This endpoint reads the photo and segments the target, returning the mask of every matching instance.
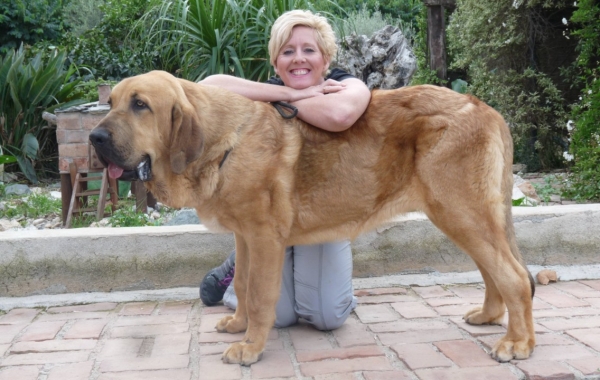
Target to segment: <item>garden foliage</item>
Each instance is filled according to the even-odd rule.
[[[573,24],[571,28],[571,35],[578,38],[578,56],[575,62],[578,82],[582,84],[583,88],[578,102],[574,105],[568,127],[571,131],[571,155],[574,161],[570,178],[569,195],[579,200],[600,200],[600,36],[600,5],[598,1],[590,0],[582,0],[577,2],[578,8],[573,14],[570,20]]]
[[[54,135],[54,129],[50,129],[42,118],[42,112],[61,106],[78,104],[79,100],[67,103],[70,99],[70,95],[78,81],[67,82],[75,70],[73,68],[65,69],[66,52],[55,52],[48,60],[42,59],[41,52],[31,59],[27,59],[23,47],[16,50],[9,51],[4,57],[0,56],[0,144],[5,154],[16,158],[19,166],[24,175],[33,183],[37,183],[37,175],[35,169],[41,169],[44,164],[56,158],[46,156],[47,148],[51,148],[52,141],[56,141]]]
[[[175,0],[170,2],[164,2],[146,14],[138,24],[137,30],[142,34],[148,34],[148,42],[144,57],[151,58],[152,62],[146,61],[145,66],[156,65],[157,61],[151,52],[154,48],[160,55],[159,68],[176,73],[185,78],[196,81],[213,74],[229,74],[253,80],[265,80],[274,73],[269,63],[267,47],[271,25],[278,16],[288,10],[309,8],[309,3],[303,0]]]
[[[138,39],[129,38],[131,32],[138,20],[156,3],[163,3],[159,0],[121,0],[117,1],[101,1],[96,5],[103,17],[93,28],[86,31],[78,29],[77,33],[66,33],[60,43],[67,49],[69,62],[74,64],[79,68],[86,68],[90,73],[84,79],[104,78],[110,80],[118,80],[144,72],[148,68],[143,65],[145,59],[142,55],[145,42],[145,34]],[[84,23],[94,24],[98,13],[93,12],[90,19],[85,19]],[[89,0],[70,0],[71,2],[81,4],[83,8],[88,6]],[[70,13],[74,12],[71,4]]]
[[[457,8],[450,18],[448,37],[452,69],[464,72],[468,83],[468,91],[494,107],[504,116],[511,128],[515,145],[515,162],[527,164],[529,172],[559,167],[563,164],[563,153],[567,145],[565,124],[567,120],[568,111],[563,92],[559,88],[559,80],[544,71],[538,56],[551,30],[565,26],[551,19],[550,15],[564,10],[564,2],[558,1],[524,0],[506,1],[484,0],[457,0]]]
[[[11,50],[15,50],[22,44],[27,44],[31,45],[43,40],[54,40],[60,38],[66,27],[63,22],[62,11],[64,4],[67,0],[5,0],[0,2],[0,54],[5,54]]]

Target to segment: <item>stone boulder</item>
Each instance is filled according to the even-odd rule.
[[[201,224],[196,212],[194,209],[182,209],[177,212],[175,216],[165,223],[165,225],[172,226],[180,225],[195,224]]]
[[[20,184],[13,184],[5,187],[5,194],[8,195],[15,195],[20,196],[30,194],[31,192],[30,188],[26,185]]]
[[[534,187],[530,182],[525,180],[521,177],[519,175],[513,174],[513,192],[512,199],[515,200],[525,198],[524,205],[536,206],[541,203],[541,201]]]
[[[370,89],[380,88],[385,89],[399,88],[408,84],[417,67],[417,61],[409,42],[398,27],[386,26],[369,38],[364,35],[354,35],[346,36],[340,43],[338,55],[330,67],[338,67],[345,70],[365,82]]]

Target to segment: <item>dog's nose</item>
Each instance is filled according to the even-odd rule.
[[[90,133],[89,137],[90,141],[94,146],[99,147],[103,145],[110,140],[110,135],[109,133],[106,129],[102,128],[96,128]]]

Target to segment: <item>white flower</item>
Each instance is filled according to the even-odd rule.
[[[565,151],[563,154],[564,159],[567,161],[572,161],[574,157],[572,157],[574,156]]]
[[[573,124],[574,124],[572,120],[569,120],[566,125],[566,127],[569,132],[573,130]]]
[[[562,23],[565,25],[569,24],[568,23],[566,18],[562,18]]]
[[[592,95],[590,94],[592,94],[592,90],[590,90],[592,89],[588,90],[588,94]]]
[[[577,1],[575,1],[573,5],[576,6],[577,6]]]

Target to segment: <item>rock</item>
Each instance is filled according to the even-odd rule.
[[[521,184],[525,183],[526,181],[521,177],[519,175],[513,174],[513,182],[515,186],[519,186]]]
[[[387,26],[370,37],[351,35],[344,38],[337,56],[331,66],[343,69],[365,82],[370,89],[378,88],[385,89],[399,88],[408,84],[416,69],[416,58],[408,41],[399,28],[392,26]]]
[[[0,182],[10,183],[13,182],[17,181],[17,176],[11,173],[3,172],[0,176]]]
[[[29,194],[31,193],[31,191],[27,185],[17,184],[13,184],[5,187],[5,194],[8,195],[20,195],[18,196]]]
[[[512,166],[512,170],[514,174],[521,173],[525,173],[527,169],[527,165],[523,164],[513,164]]]
[[[520,189],[524,195],[534,200],[540,204],[541,200],[532,184],[526,181],[517,186]]]
[[[10,220],[3,218],[4,219],[0,219],[0,231],[6,231],[14,229],[19,229],[23,227],[18,222],[14,220]]]
[[[546,285],[550,282],[557,282],[558,278],[557,277],[557,273],[553,270],[544,269],[537,273],[536,278],[539,284]]]
[[[524,199],[522,206],[535,206],[540,203],[540,199],[531,183],[525,180],[519,176],[513,174],[513,185],[512,200]]]
[[[38,227],[46,222],[46,220],[42,218],[38,219],[37,219],[32,222],[32,225]]]
[[[183,209],[178,211],[174,217],[165,224],[171,226],[177,225],[194,224],[200,224],[200,221],[197,215],[195,210],[191,209]]]

